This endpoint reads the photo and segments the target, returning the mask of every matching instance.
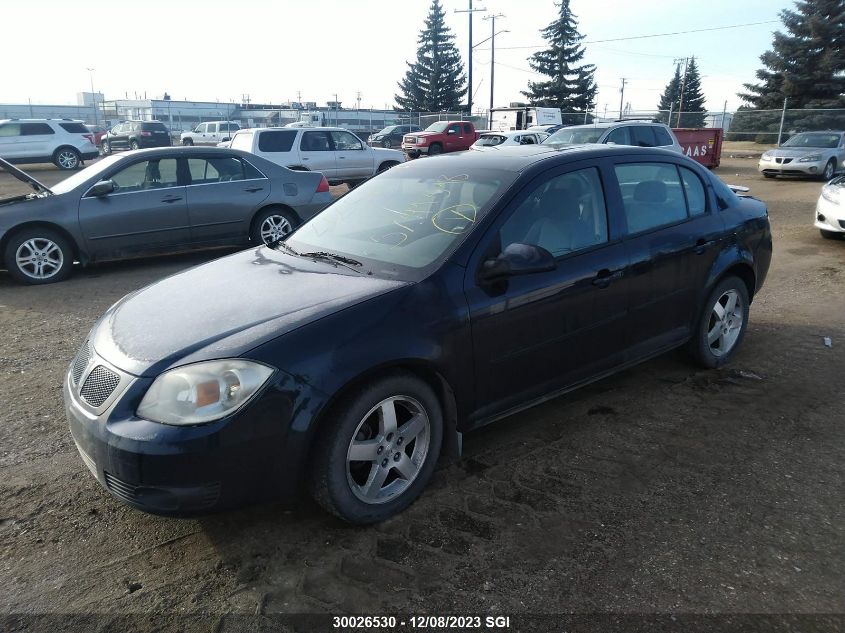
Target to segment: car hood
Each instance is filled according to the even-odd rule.
[[[400,162],[403,162],[405,158],[404,152],[399,150],[380,148],[375,147],[371,149],[376,157],[389,158],[392,160],[396,160]]]
[[[406,136],[431,137],[434,136],[441,136],[445,134],[445,132],[423,131],[418,132],[410,133],[403,135]]]
[[[40,193],[50,194],[54,193],[50,189],[28,174],[1,158],[0,159],[0,168],[6,171],[19,180],[29,185],[35,192]]]
[[[263,343],[325,316],[408,284],[347,271],[334,265],[293,256],[265,247],[260,247],[237,253],[168,277],[125,297],[106,312],[93,330],[91,338],[95,351],[117,367],[134,375],[156,375],[171,366],[211,359],[238,356]]]
[[[766,153],[771,157],[798,158],[813,154],[821,154],[823,155],[832,151],[828,148],[782,148],[784,147],[770,150]]]

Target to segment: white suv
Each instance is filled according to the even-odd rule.
[[[233,135],[230,147],[252,153],[291,169],[321,172],[331,184],[346,183],[353,186],[378,173],[405,161],[404,153],[397,150],[370,147],[351,132],[342,128],[324,127],[320,128],[262,128],[242,130]]]
[[[593,124],[570,126],[562,128],[544,140],[542,144],[557,146],[591,143],[596,143],[650,147],[657,147],[683,154],[683,150],[672,131],[667,125],[655,122],[631,119],[611,122],[597,122]]]
[[[216,145],[221,142],[229,141],[234,133],[241,129],[240,124],[235,121],[217,121],[199,124],[193,131],[185,132],[181,133],[181,143],[186,146],[197,145]]]
[[[53,163],[62,170],[72,170],[78,168],[84,160],[94,159],[100,154],[93,142],[93,135],[85,126],[83,122],[69,119],[0,119],[0,157],[11,163]]]

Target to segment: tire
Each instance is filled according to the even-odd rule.
[[[841,233],[836,231],[832,231],[823,229],[820,229],[820,233],[823,238],[831,240],[842,240],[845,233]]]
[[[36,285],[58,282],[66,279],[72,272],[74,253],[71,243],[59,233],[51,229],[35,227],[23,230],[13,235],[7,244],[4,255],[4,262],[11,276],[21,283]]]
[[[408,151],[407,153],[409,157],[409,158],[414,159],[418,158],[420,155],[421,154],[417,151]]]
[[[429,151],[429,156],[433,156],[438,155],[442,153],[442,145],[438,143],[435,143],[430,146]]]
[[[381,173],[388,170],[393,167],[399,164],[398,162],[392,161],[385,161],[387,162],[381,164],[378,169],[376,173]]]
[[[59,169],[68,171],[77,169],[81,163],[81,157],[78,151],[74,148],[65,146],[57,149],[53,156],[53,162]]]
[[[391,149],[392,147],[392,143],[390,139],[388,138],[389,139],[385,139],[382,144],[385,149]]]
[[[140,149],[140,145],[139,145],[138,141],[133,139],[130,143],[130,149],[132,150],[136,150]]]
[[[836,171],[836,159],[830,159],[825,166],[825,168],[821,175],[822,180],[828,181],[832,179]]]
[[[250,233],[250,240],[257,245],[269,245],[279,241],[292,231],[298,225],[298,221],[294,214],[288,210],[277,207],[274,207],[265,209],[258,213],[253,221]]]
[[[182,145],[185,146],[192,146],[194,145],[193,140],[189,138],[186,138],[182,140]]]
[[[103,141],[102,144],[101,148],[104,155],[110,155],[111,153],[111,147],[109,142],[107,141]]]
[[[764,178],[768,179],[775,178],[776,175],[775,174],[763,173]]]
[[[309,479],[312,496],[326,510],[353,524],[368,524],[385,520],[405,509],[418,497],[432,476],[441,448],[443,433],[443,418],[440,404],[431,387],[410,374],[398,373],[365,385],[338,401],[324,425],[317,432],[318,436],[311,454],[311,471]],[[354,446],[359,452],[360,460],[349,459]],[[394,412],[386,420],[382,411]]]
[[[728,276],[721,280],[711,292],[704,303],[689,345],[693,358],[701,365],[708,368],[717,368],[729,363],[742,343],[747,327],[749,312],[749,297],[747,288],[743,280],[735,276]],[[725,310],[733,300],[735,308],[728,314]],[[720,318],[717,303],[721,308],[722,317]]]

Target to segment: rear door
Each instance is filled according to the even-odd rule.
[[[14,159],[21,155],[21,150],[20,123],[14,122],[8,122],[0,125],[0,157],[7,159]]]
[[[247,241],[251,217],[271,193],[269,180],[253,166],[235,156],[210,156],[185,158],[191,180],[186,189],[192,241],[197,244],[224,243],[237,243]]]
[[[309,170],[320,172],[328,179],[337,179],[337,170],[335,153],[329,131],[313,131],[309,130],[302,133],[299,146],[299,157],[302,162],[301,164]]]
[[[371,150],[367,151],[363,142],[351,132],[345,131],[331,131],[330,135],[335,148],[336,172],[337,178],[363,179],[368,178],[374,174],[374,154]]]
[[[118,188],[111,194],[99,197],[84,195],[79,203],[79,223],[90,252],[95,259],[113,258],[181,249],[190,243],[190,229],[186,199],[186,189],[175,157],[131,161],[103,177],[113,179]]]
[[[42,157],[48,160],[56,148],[56,134],[53,128],[47,123],[35,122],[23,122],[21,125],[20,145],[21,155],[27,157]]]
[[[627,329],[632,358],[650,353],[676,343],[688,335],[704,281],[720,248],[724,227],[721,217],[709,206],[703,181],[694,168],[658,159],[639,161],[620,158],[614,163],[615,189],[614,195],[623,211],[628,233],[624,240],[631,263],[629,274],[630,312]]]

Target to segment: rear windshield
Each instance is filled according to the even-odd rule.
[[[61,128],[70,133],[79,133],[86,134],[90,132],[83,123],[72,122],[70,123],[61,123],[59,124]]]
[[[166,127],[163,123],[159,122],[146,122],[142,124],[142,131],[167,131]]]
[[[494,146],[499,145],[505,142],[506,137],[502,135],[482,135],[475,144],[477,146]]]
[[[606,130],[606,128],[587,127],[589,128],[564,128],[553,134],[543,141],[543,144],[552,145],[565,145],[591,143],[597,143],[599,139]]]

